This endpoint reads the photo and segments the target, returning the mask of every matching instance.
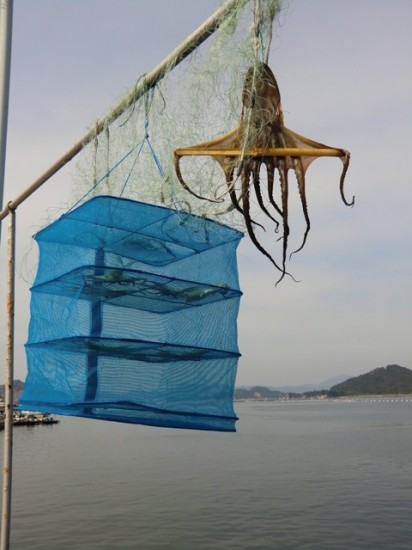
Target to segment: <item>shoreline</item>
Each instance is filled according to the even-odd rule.
[[[49,425],[56,424],[60,422],[60,420],[56,420],[52,415],[41,413],[34,413],[14,412],[13,417],[13,426],[26,426]],[[4,431],[4,418],[0,418],[0,431]]]
[[[234,399],[234,402],[276,402],[311,401],[333,401],[359,399],[407,399],[412,401],[412,393],[408,394],[366,394],[339,396],[334,397],[325,395],[319,396],[312,396],[298,395],[291,397],[287,395],[280,397],[255,397]]]

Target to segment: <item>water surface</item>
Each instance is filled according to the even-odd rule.
[[[12,550],[66,550],[77,548],[86,550],[137,549],[209,550],[220,549],[411,549],[412,534],[412,399],[311,402],[261,402],[237,403],[238,432],[234,434],[165,429],[63,417],[58,425],[14,428]]]

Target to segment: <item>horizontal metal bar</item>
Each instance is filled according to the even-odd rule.
[[[234,157],[238,156],[249,157],[286,156],[299,157],[299,156],[320,157],[340,157],[345,156],[345,151],[341,149],[329,148],[316,148],[312,149],[306,148],[255,148],[247,150],[239,149],[206,149],[180,148],[174,151],[174,154],[179,157],[186,156],[225,156]]]

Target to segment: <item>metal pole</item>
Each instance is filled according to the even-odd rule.
[[[6,360],[5,393],[4,447],[3,472],[3,483],[2,506],[0,550],[9,550],[10,534],[11,510],[12,484],[12,461],[13,439],[13,400],[14,356],[14,331],[15,289],[15,237],[16,233],[15,224],[15,214],[14,210],[10,210],[8,233],[8,264],[6,305],[7,309],[6,346],[7,351]]]
[[[13,0],[0,0],[0,209],[3,208],[4,180],[5,174],[6,146],[7,138],[8,106],[9,102],[10,73],[11,56]],[[0,226],[0,239],[1,237],[1,224]]]
[[[227,16],[231,14],[235,9],[244,6],[248,0],[229,0],[221,7],[196,30],[190,35],[157,66],[142,79],[111,109],[77,142],[57,161],[43,174],[36,180],[20,195],[9,203],[0,213],[0,221],[9,214],[10,209],[15,209],[27,198],[71,160],[92,140],[104,130],[106,126],[113,122],[150,89],[156,86],[166,73],[176,66],[182,61],[216,31]]]

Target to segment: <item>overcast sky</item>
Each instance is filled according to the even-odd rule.
[[[357,196],[354,208],[346,208],[340,200],[338,185],[341,163],[336,159],[318,159],[307,171],[308,197],[312,228],[305,250],[293,257],[289,268],[300,283],[286,280],[275,288],[276,274],[268,261],[244,238],[238,254],[242,299],[239,320],[239,345],[241,353],[237,383],[241,385],[263,384],[273,386],[319,382],[340,374],[357,375],[394,362],[412,369],[411,321],[412,301],[412,167],[412,2],[408,0],[288,0],[274,35],[269,62],[278,80],[287,127],[323,143],[348,149],[352,158],[346,185],[348,197]],[[5,202],[14,198],[67,150],[144,72],[148,72],[217,8],[217,0],[15,0]],[[31,239],[48,209],[59,208],[70,187],[71,168],[66,169],[18,209],[18,260],[15,377],[25,378],[24,346],[29,316],[29,287],[32,268],[26,261]],[[5,289],[5,263],[6,227],[3,221],[1,251],[0,288]],[[4,313],[0,325],[4,335]],[[4,339],[2,335],[2,361],[4,356]],[[4,312],[4,295],[0,304]]]

